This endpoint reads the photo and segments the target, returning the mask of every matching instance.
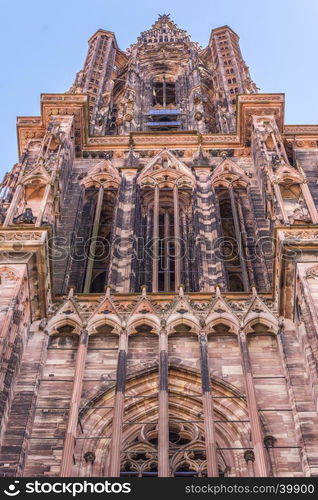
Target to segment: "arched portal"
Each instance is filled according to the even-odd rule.
[[[203,411],[201,395],[201,377],[197,370],[179,367],[177,361],[169,367],[169,459],[170,477],[185,476],[203,477],[207,474]],[[121,450],[121,476],[126,477],[158,476],[158,417],[159,413],[158,390],[158,368],[155,364],[145,369],[133,370],[127,374]],[[248,476],[249,474],[244,456],[244,452],[251,447],[247,408],[244,395],[223,381],[213,377],[212,381],[214,404],[214,415],[216,434],[218,467],[220,476]],[[74,474],[82,476],[98,476],[108,475],[112,434],[112,425],[114,398],[115,394],[114,386],[110,381],[104,390],[89,394],[80,415],[81,438],[76,442]],[[87,456],[91,456],[94,451],[94,463],[86,461]]]

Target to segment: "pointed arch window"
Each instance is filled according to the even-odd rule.
[[[118,192],[120,181],[120,176],[109,160],[101,160],[81,182],[83,186],[83,195],[76,210],[81,213],[75,228],[76,240],[70,280],[76,290],[86,293],[103,293],[106,287],[109,271],[111,256],[111,242],[115,220],[116,209],[118,200]]]
[[[156,292],[178,291],[179,284],[184,284],[189,291],[195,289],[196,271],[189,263],[192,257],[189,252],[192,226],[191,195],[193,186],[191,178],[172,167],[170,159],[166,158],[154,166],[154,171],[140,180],[141,184],[142,216],[142,238],[145,244],[144,261],[139,268],[138,272],[139,280],[138,286],[146,284],[149,290]]]
[[[117,194],[117,189],[99,189],[93,188],[90,192],[86,194],[90,199],[93,223],[90,229],[90,237],[86,243],[85,251],[87,252],[86,274],[83,292],[90,293],[101,293],[105,290],[110,262],[110,250],[112,231],[114,219]]]
[[[233,200],[231,200],[231,194],[228,188],[216,188],[216,194],[219,205],[220,221],[220,226],[222,234],[221,249],[220,255],[223,260],[225,272],[226,272],[227,286],[229,291],[238,292],[244,291],[246,284],[244,286],[244,273],[246,273],[244,262],[243,248],[241,244],[239,232],[233,211]]]

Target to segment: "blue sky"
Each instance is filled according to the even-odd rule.
[[[318,0],[312,0],[221,0],[160,0],[156,2],[147,0],[56,0],[52,2],[43,0],[2,0],[0,9],[1,27],[0,31],[2,67],[0,86],[2,101],[0,127],[1,146],[0,177],[17,161],[16,116],[40,115],[40,93],[57,93],[66,91],[73,82],[76,72],[82,67],[87,49],[87,40],[99,27],[115,32],[119,46],[124,50],[134,41],[140,32],[150,27],[157,18],[159,13],[169,13],[179,27],[187,30],[194,40],[205,46],[208,41],[211,29],[227,24],[240,35],[243,57],[250,68],[252,77],[262,92],[284,92],[286,96],[286,123],[293,124],[318,123],[318,99],[317,92],[318,70],[317,58],[318,38]]]

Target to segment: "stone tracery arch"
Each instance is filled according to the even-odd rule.
[[[180,283],[186,283],[189,290],[191,279],[188,262],[188,239],[193,223],[192,193],[195,187],[195,177],[189,168],[169,151],[165,149],[157,154],[144,168],[138,177],[137,181],[140,192],[141,206],[141,231],[146,247],[152,250],[146,254],[142,267],[142,272],[144,280],[152,291],[177,291]]]
[[[170,462],[171,475],[190,475],[192,470],[194,475],[206,475],[204,433],[202,411],[200,374],[194,369],[171,365],[169,369],[169,420],[171,457]],[[122,453],[122,475],[156,475],[158,427],[158,400],[156,388],[158,381],[158,368],[155,362],[152,367],[136,372],[136,370],[127,375],[125,414],[123,426]],[[217,437],[219,468],[221,474],[225,473],[232,476],[248,475],[243,453],[250,447],[250,439],[246,403],[243,394],[229,384],[213,377],[212,382],[216,400],[214,414]],[[86,465],[84,455],[93,449],[96,456],[92,475],[99,476],[107,474],[112,424],[112,405],[114,397],[114,386],[110,383],[95,398],[92,394],[87,394],[80,416],[84,436],[91,439],[79,440],[76,449],[76,474],[85,475]],[[179,389],[186,384],[187,389],[184,393]],[[191,392],[192,397],[186,397],[187,392]],[[241,448],[241,450],[230,450],[234,447]],[[229,395],[237,396],[229,400]],[[189,474],[185,473],[188,466]]]

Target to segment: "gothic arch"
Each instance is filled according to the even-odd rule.
[[[254,327],[262,325],[266,328],[266,334],[269,334],[274,335],[277,333],[278,329],[278,322],[269,317],[265,317],[265,315],[252,315],[255,317],[251,317],[248,321],[244,323],[244,331],[248,334],[255,334]]]
[[[201,379],[198,370],[173,366],[169,366],[169,404],[170,426],[170,449],[177,448],[171,458],[171,475],[175,473],[180,464],[192,464],[200,474],[204,472],[204,456],[205,450],[201,395]],[[158,392],[154,390],[158,382],[158,368],[155,363],[153,366],[128,374],[126,381],[126,399],[123,429],[123,442],[122,468],[127,460],[133,462],[132,469],[137,468],[138,453],[143,456],[142,452],[147,455],[141,465],[146,468],[157,461],[158,411]],[[246,403],[243,394],[229,384],[213,377],[212,382],[216,397],[214,410],[220,470],[229,469],[229,475],[237,476],[241,474],[248,475],[242,451],[238,452],[230,448],[246,448],[250,446],[249,426],[245,423],[237,424],[237,420],[248,421]],[[112,405],[114,397],[114,386],[104,386],[87,394],[81,413],[81,427],[85,437],[92,438],[78,441],[76,451],[76,474],[85,475],[85,464],[84,455],[93,449],[96,457],[92,475],[99,476],[107,474],[107,468],[109,460],[109,449],[112,426]],[[186,383],[193,396],[186,398],[186,392],[180,391],[180,387]],[[229,394],[236,397],[229,399]],[[202,453],[194,451],[200,449]]]
[[[89,335],[97,334],[98,332],[98,328],[102,327],[103,326],[108,326],[112,328],[112,333],[120,334],[121,328],[121,323],[118,317],[117,317],[113,314],[108,314],[106,319],[105,316],[101,314],[98,314],[92,318],[88,323],[87,328]]]
[[[81,330],[81,325],[73,318],[66,317],[62,318],[57,318],[52,322],[50,322],[47,326],[47,330],[50,337],[57,336],[61,335],[60,334],[60,330],[64,327],[71,327],[73,328],[72,333],[72,335],[79,335]]]
[[[223,325],[228,328],[228,329],[227,333],[237,335],[238,333],[239,326],[238,322],[234,321],[232,317],[228,314],[223,314],[221,318],[219,317],[212,317],[207,324],[205,329],[208,333],[209,334],[217,334],[215,327],[222,325]]]
[[[190,329],[189,333],[199,334],[199,321],[195,316],[188,312],[182,315],[177,313],[173,314],[168,318],[167,325],[167,331],[170,335],[176,332],[176,328],[183,325]]]
[[[173,179],[183,178],[184,177],[189,180],[192,186],[195,184],[195,179],[190,169],[174,155],[168,149],[164,149],[148,162],[141,172],[139,177],[138,182],[141,186],[151,181],[151,179],[159,179],[159,183],[163,173],[164,173]]]
[[[48,322],[46,329],[49,335],[58,334],[58,329],[65,325],[74,326],[74,333],[79,335],[83,326],[83,322],[78,310],[76,302],[73,297],[73,290],[71,290],[68,297],[66,299],[54,316],[52,316]]]
[[[88,172],[86,176],[82,179],[81,184],[86,189],[93,187],[98,188],[102,186],[105,188],[118,188],[120,183],[120,175],[118,171],[113,166],[109,160],[102,160],[93,167],[92,170]]]
[[[158,334],[160,327],[160,322],[158,317],[157,317],[153,314],[149,314],[145,315],[145,314],[140,313],[138,314],[132,315],[129,319],[127,323],[127,328],[128,336],[137,332],[138,327],[145,325],[152,329],[152,334]]]
[[[213,173],[211,177],[211,182],[213,187],[242,187],[246,188],[250,183],[249,179],[243,169],[231,160],[226,157],[216,168]]]

